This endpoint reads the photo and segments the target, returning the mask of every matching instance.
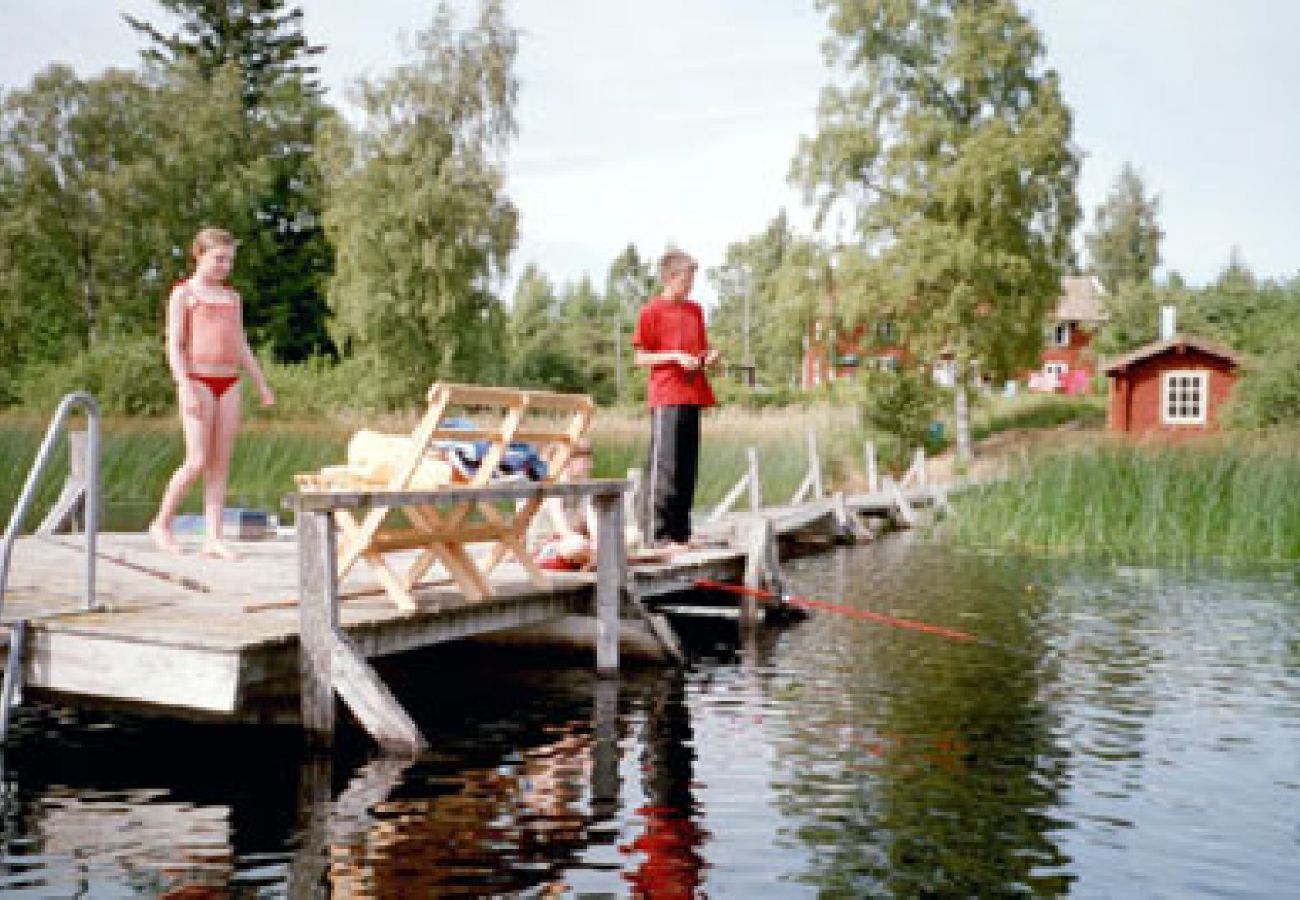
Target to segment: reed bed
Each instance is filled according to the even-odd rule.
[[[860,477],[861,438],[852,409],[821,406],[751,411],[727,408],[707,414],[704,423],[696,506],[705,510],[718,502],[747,470],[746,447],[755,446],[759,457],[763,497],[768,504],[788,501],[808,470],[806,431],[816,430],[826,485]],[[252,419],[241,430],[232,463],[228,502],[233,506],[261,508],[280,514],[281,497],[293,490],[293,474],[342,461],[349,434],[361,427],[399,433],[410,432],[418,415],[397,413],[380,416],[335,418],[323,423],[281,422]],[[103,422],[102,471],[106,529],[142,528],[155,508],[168,478],[182,459],[183,447],[178,424],[169,419],[115,418]],[[624,477],[630,468],[645,468],[650,424],[645,411],[601,410],[592,428],[597,477]],[[0,416],[0,516],[7,523],[48,423],[28,416]],[[58,447],[26,520],[27,529],[35,526],[58,494],[67,472],[67,448]],[[187,499],[182,511],[199,512],[201,496],[196,488]]]
[[[1143,443],[1107,441],[1028,456],[1012,469],[1007,480],[964,495],[944,530],[949,537],[966,544],[1136,560],[1190,561],[1208,559],[1269,562],[1300,560],[1300,433],[1238,435],[1179,442]]]

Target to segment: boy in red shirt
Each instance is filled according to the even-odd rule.
[[[653,418],[645,502],[646,525],[642,531],[648,544],[679,550],[688,548],[691,536],[690,513],[695,493],[700,435],[700,409],[716,403],[705,370],[718,362],[718,352],[709,347],[702,309],[690,298],[697,262],[682,250],[671,250],[659,261],[663,293],[650,299],[641,310],[632,340],[636,348],[635,363],[649,368],[649,402]]]

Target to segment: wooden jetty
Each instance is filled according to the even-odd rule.
[[[0,624],[23,624],[22,657],[15,661],[21,690],[65,702],[162,714],[260,723],[295,722],[326,741],[333,729],[336,693],[386,750],[418,751],[423,739],[366,660],[475,637],[502,636],[576,620],[594,623],[595,665],[602,675],[617,671],[621,640],[671,660],[676,652],[673,633],[658,613],[666,604],[682,610],[682,598],[700,579],[779,588],[779,539],[812,533],[850,538],[870,536],[862,517],[910,524],[918,507],[942,503],[943,493],[930,486],[888,483],[862,496],[826,495],[811,477],[789,505],[738,512],[718,508],[698,528],[710,545],[655,563],[629,565],[623,542],[627,480],[537,484],[521,483],[400,491],[334,491],[296,494],[297,538],[239,542],[237,561],[161,553],[144,534],[99,534],[96,549],[95,609],[84,604],[85,544],[75,536],[46,534],[17,538]],[[487,595],[470,596],[454,573],[413,588],[409,608],[398,606],[372,572],[359,568],[337,583],[334,514],[341,510],[470,503],[537,502],[548,496],[591,497],[599,519],[598,564],[594,573],[549,573],[543,587],[525,567],[492,563]],[[739,600],[733,607],[743,622],[755,620],[753,601]]]

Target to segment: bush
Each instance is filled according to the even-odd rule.
[[[1225,422],[1230,428],[1249,429],[1300,424],[1300,339],[1293,339],[1270,356],[1267,361],[1248,366],[1236,386],[1231,400],[1225,411]]]
[[[152,415],[163,413],[175,407],[175,388],[165,360],[164,348],[157,336],[113,336],[99,340],[89,349],[62,361],[48,361],[31,365],[20,374],[15,385],[18,405],[40,412],[52,412],[64,395],[80,390],[92,393],[105,413]]]
[[[862,379],[861,413],[864,426],[896,439],[877,448],[886,464],[897,465],[917,447],[926,446],[936,438],[930,428],[947,395],[925,372],[898,371],[894,372],[872,372]]]

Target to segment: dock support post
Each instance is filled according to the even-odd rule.
[[[301,692],[302,722],[309,744],[317,750],[332,746],[336,714],[332,678],[332,636],[338,625],[335,537],[329,513],[300,512],[297,518],[297,533],[299,545],[299,583],[301,626]]]
[[[746,555],[744,582],[746,587],[758,590],[779,590],[777,570],[779,556],[774,527],[768,518],[760,516],[748,520],[744,544]],[[747,592],[740,599],[740,621],[743,628],[752,628],[758,621],[758,605],[755,597]]]
[[[880,489],[875,443],[869,440],[865,446],[865,459],[869,493],[874,494]]]
[[[614,676],[619,670],[619,630],[620,602],[626,579],[626,551],[623,518],[623,502],[619,493],[593,496],[597,520],[596,636],[596,668],[599,676]]]
[[[757,453],[756,447],[750,446],[747,450],[749,481],[749,489],[750,507],[752,512],[759,512],[762,507],[762,495]]]
[[[364,729],[389,753],[412,755],[427,747],[421,732],[353,643],[339,628],[334,527],[327,512],[299,512],[298,523],[300,566],[301,667],[302,718],[309,745],[318,749],[331,747],[336,718],[335,695],[336,690]]]

